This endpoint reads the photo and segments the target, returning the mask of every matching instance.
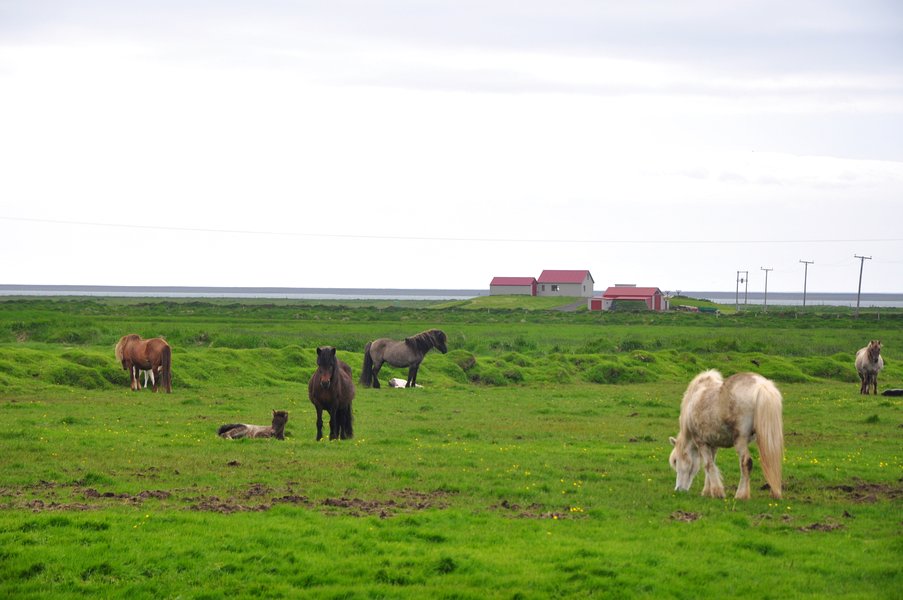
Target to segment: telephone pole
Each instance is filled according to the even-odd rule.
[[[803,298],[803,302],[802,306],[805,307],[806,305],[806,299],[807,277],[808,264],[814,264],[814,261],[799,260],[799,262],[804,264],[804,283]]]
[[[764,301],[763,312],[767,312],[767,302],[768,272],[774,269],[772,268],[768,268],[760,267],[760,271],[761,270],[765,271],[765,284]]]
[[[748,271],[742,271],[738,270],[736,276],[736,282],[735,305],[735,310],[739,312],[739,283],[746,281],[748,287]],[[739,274],[744,273],[745,279],[741,278]]]
[[[854,255],[854,257],[860,259],[861,263],[860,267],[859,282],[857,294],[857,300],[856,307],[855,318],[858,318],[859,314],[860,301],[861,289],[862,276],[863,272],[864,260],[869,260],[873,258],[869,256],[868,257],[864,256]]]

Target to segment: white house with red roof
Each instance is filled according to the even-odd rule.
[[[616,301],[644,301],[650,311],[669,311],[669,302],[658,287],[638,287],[634,285],[617,285],[609,287],[601,296],[594,296],[589,299],[587,306],[589,310],[610,310]]]
[[[537,290],[537,282],[535,277],[494,277],[490,284],[490,295],[525,295],[536,296]]]
[[[537,296],[593,297],[594,280],[588,270],[543,270],[537,281]]]

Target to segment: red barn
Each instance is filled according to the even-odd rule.
[[[534,277],[494,277],[490,284],[490,295],[525,295],[536,296],[536,288],[537,282]]]
[[[610,287],[600,296],[595,296],[589,299],[588,304],[589,310],[609,310],[614,302],[619,300],[628,301],[644,301],[649,309],[655,311],[667,311],[670,304],[658,287],[638,287],[630,285],[619,285]]]

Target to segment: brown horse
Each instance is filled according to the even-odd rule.
[[[428,351],[434,347],[442,353],[447,353],[447,335],[440,329],[431,329],[399,341],[386,338],[381,338],[368,343],[365,347],[364,360],[360,381],[363,386],[379,388],[378,374],[383,364],[387,362],[394,367],[410,367],[405,387],[415,387],[418,370],[420,365]]]
[[[273,410],[272,422],[271,426],[265,426],[246,424],[226,424],[221,426],[217,432],[219,436],[228,439],[253,438],[265,438],[274,437],[280,440],[285,440],[284,433],[286,424],[288,420],[288,412]]]
[[[121,337],[115,348],[115,356],[121,363],[123,369],[129,371],[132,391],[137,391],[141,388],[138,375],[140,370],[149,370],[157,376],[152,379],[153,390],[156,392],[161,385],[168,394],[172,392],[171,349],[167,342],[161,338],[143,339],[138,334],[131,334]]]
[[[316,425],[318,442],[323,436],[322,432],[323,426],[322,413],[324,409],[330,416],[330,429],[329,440],[353,438],[353,423],[352,404],[355,394],[355,390],[350,366],[336,357],[336,348],[327,346],[317,348],[317,369],[309,381],[309,398],[316,410],[317,416]]]
[[[882,344],[880,340],[871,340],[868,345],[857,352],[855,361],[855,365],[861,381],[860,394],[868,395],[871,389],[876,396],[877,394],[877,385],[878,373],[884,366],[884,359],[879,355],[882,348]]]

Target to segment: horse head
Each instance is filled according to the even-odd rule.
[[[335,376],[336,366],[336,348],[328,346],[317,347],[317,375],[319,383],[322,388],[327,389],[331,386],[332,380]]]
[[[880,340],[871,340],[868,347],[868,353],[869,361],[873,363],[877,362],[880,355],[882,344]]]
[[[678,438],[670,437],[669,440],[673,447],[669,460],[670,467],[677,472],[675,491],[688,491],[692,484],[694,478],[700,468],[701,461],[699,452],[695,444],[684,439],[683,435],[679,435]]]
[[[431,336],[433,342],[433,346],[439,350],[443,354],[447,353],[447,336],[442,330],[434,329],[429,332]]]

